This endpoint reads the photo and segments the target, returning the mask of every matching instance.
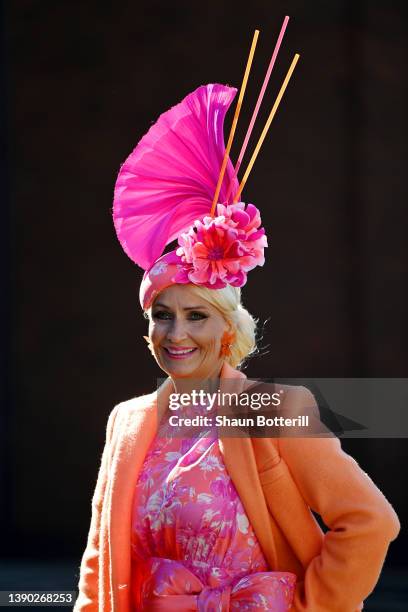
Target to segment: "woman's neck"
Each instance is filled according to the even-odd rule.
[[[219,390],[221,374],[223,364],[219,364],[215,369],[204,377],[200,377],[200,375],[181,378],[176,378],[170,377],[174,387],[174,392],[179,394],[186,393],[190,394],[194,390],[199,391],[201,390],[207,393],[214,393]]]

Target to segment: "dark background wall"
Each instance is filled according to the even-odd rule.
[[[247,375],[259,377],[408,377],[407,202],[407,14],[405,1],[344,1],[160,2],[153,0],[120,3],[19,0],[3,6],[2,131],[4,137],[2,179],[2,324],[3,342],[2,415],[2,545],[4,557],[81,557],[89,527],[91,500],[109,412],[116,403],[153,389],[159,372],[142,338],[147,328],[137,300],[141,271],[125,256],[115,236],[111,216],[113,188],[118,168],[157,116],[202,83],[219,82],[239,86],[253,31],[257,26],[261,33],[239,132],[242,136],[285,14],[291,17],[265,102],[257,134],[268,113],[295,51],[302,55],[243,196],[260,207],[270,243],[265,268],[253,271],[244,290],[245,305],[266,325],[263,344],[270,347],[248,365]],[[392,502],[403,521],[407,515],[406,481],[402,471],[408,457],[407,440],[345,440],[343,446],[359,461]],[[404,533],[392,546],[388,565],[400,566],[406,558]]]

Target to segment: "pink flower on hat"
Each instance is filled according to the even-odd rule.
[[[217,204],[217,217],[206,216],[202,221],[196,221],[189,231],[181,234],[178,239],[179,246],[175,254],[181,258],[182,266],[175,278],[175,283],[192,283],[214,289],[223,288],[228,284],[239,287],[243,286],[247,279],[247,272],[258,265],[263,266],[265,260],[264,255],[264,248],[268,246],[264,228],[260,227],[261,221],[259,210],[252,204],[246,205],[242,202],[229,205]]]

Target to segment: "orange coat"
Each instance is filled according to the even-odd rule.
[[[271,570],[292,571],[299,577],[291,612],[355,612],[362,609],[362,602],[372,591],[379,577],[389,544],[397,536],[400,526],[396,513],[380,491],[352,457],[343,452],[338,438],[253,438],[220,436],[219,443],[226,467],[239,495]],[[156,433],[158,421],[156,412],[158,393],[161,400],[174,390],[169,377],[157,392],[129,400],[115,406],[108,419],[106,440],[92,503],[92,515],[87,544],[81,562],[78,597],[73,612],[129,612],[131,607],[131,509],[136,482],[147,451]],[[285,402],[298,414],[315,399],[305,387],[287,387]],[[225,363],[220,377],[245,381],[246,375]],[[319,513],[328,529],[324,535],[310,510]]]

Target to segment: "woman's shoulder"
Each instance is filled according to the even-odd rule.
[[[247,378],[244,387],[244,391],[248,393],[279,393],[282,398],[282,405],[284,402],[292,404],[297,403],[305,404],[311,408],[317,405],[313,394],[306,386],[285,384],[271,380],[253,379]]]
[[[113,436],[113,432],[121,428],[121,424],[125,421],[130,422],[129,417],[132,413],[136,413],[154,409],[156,405],[156,392],[144,395],[136,396],[118,403],[114,406],[109,414],[106,428],[107,440],[111,440]]]
[[[157,392],[152,392],[152,393],[136,396],[126,400],[124,400],[115,405],[113,411],[120,412],[124,413],[136,410],[141,410],[151,408],[155,405],[157,396]]]

